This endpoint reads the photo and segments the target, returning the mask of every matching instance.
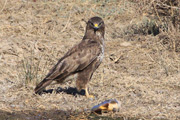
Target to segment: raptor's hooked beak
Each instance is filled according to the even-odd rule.
[[[96,30],[100,29],[99,28],[98,24],[94,24],[94,29]]]

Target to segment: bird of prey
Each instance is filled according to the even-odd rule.
[[[81,42],[70,49],[57,63],[49,72],[45,78],[36,86],[35,91],[36,94],[41,94],[45,88],[46,86],[50,85],[51,82],[55,81],[59,83],[63,83],[67,77],[68,77],[74,74],[77,74],[76,87],[79,92],[83,89],[85,90],[85,95],[88,97],[94,97],[91,95],[89,95],[88,89],[87,85],[91,78],[94,72],[98,67],[101,63],[104,55],[104,42],[105,26],[104,22],[101,18],[96,16],[89,19],[87,23],[85,34]]]

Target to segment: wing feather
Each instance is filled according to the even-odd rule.
[[[61,58],[55,66],[51,69],[49,73],[46,77],[46,79],[56,79],[60,76],[63,76],[63,74],[67,74],[64,76],[66,76],[84,69],[95,60],[100,53],[100,45],[96,41],[89,39],[84,39],[86,40],[82,40],[80,44],[76,45],[66,53],[64,57]]]

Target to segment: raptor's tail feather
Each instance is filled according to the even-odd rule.
[[[49,79],[45,79],[42,81],[36,86],[35,91],[36,94],[41,94],[45,88],[47,86],[53,81]]]

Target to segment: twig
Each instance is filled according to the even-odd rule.
[[[161,3],[163,4],[162,5],[158,3],[156,3],[157,5],[163,8],[171,8],[176,9],[180,9],[179,7],[174,6],[170,6],[166,4]]]
[[[160,17],[156,8],[155,4],[153,4],[156,14],[162,25],[162,21]]]
[[[4,9],[7,3],[7,0],[5,0],[5,2],[0,12],[1,13]]]
[[[61,32],[65,32],[64,31],[67,27],[69,23],[71,16],[71,11],[73,7],[73,5],[70,10],[70,14],[67,22],[63,29],[62,28]]]

